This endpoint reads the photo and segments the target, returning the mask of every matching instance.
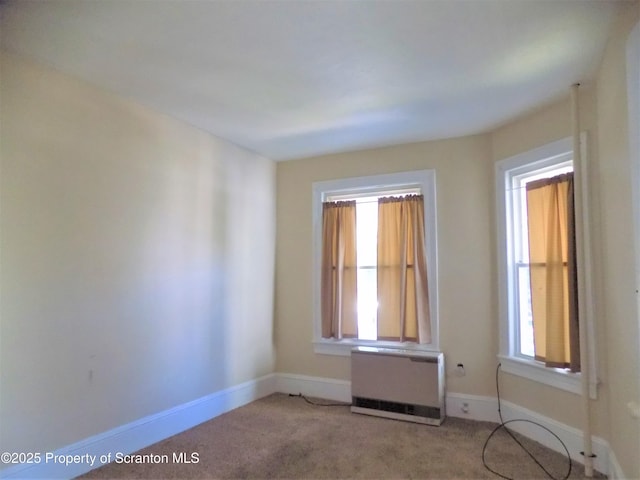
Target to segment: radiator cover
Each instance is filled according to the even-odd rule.
[[[446,416],[444,398],[444,354],[437,352],[426,352],[398,349],[367,347],[357,347],[351,351],[351,366],[352,412],[439,426]]]

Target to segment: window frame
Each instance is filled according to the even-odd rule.
[[[498,268],[499,332],[499,359],[502,364],[502,369],[506,372],[581,395],[581,373],[573,373],[565,370],[545,367],[542,362],[519,354],[518,341],[518,317],[515,313],[518,308],[517,295],[517,282],[515,281],[513,264],[516,260],[513,243],[513,208],[509,191],[514,177],[555,165],[573,158],[573,139],[568,137],[532,150],[496,162],[495,168]],[[597,398],[597,378],[596,371],[593,308],[583,314],[583,320],[586,325],[588,338],[589,386],[590,398]],[[579,170],[587,179],[585,168],[587,156],[586,133],[582,132],[580,140],[583,164],[578,170],[574,164],[574,177]],[[585,270],[585,289],[588,298],[592,298],[590,268]],[[586,194],[587,182],[583,180],[581,193],[576,190],[575,194],[583,199],[588,198]],[[588,218],[588,202],[583,202],[584,217]],[[590,258],[589,251],[585,258]]]
[[[437,240],[436,174],[434,169],[410,171],[369,176],[365,176],[315,182],[312,184],[313,280],[313,334],[312,341],[315,353],[332,355],[349,356],[352,348],[359,346],[387,347],[429,351],[439,351],[439,338]],[[322,244],[322,204],[328,196],[336,196],[374,194],[383,191],[408,188],[419,188],[424,198],[425,245],[429,291],[429,301],[432,335],[432,342],[428,344],[418,344],[411,342],[402,342],[356,339],[327,339],[321,337],[321,266]]]
[[[504,188],[510,188],[510,193],[511,218],[514,222],[520,222],[517,228],[510,224],[511,229],[508,233],[514,245],[512,264],[509,272],[514,283],[514,290],[512,294],[517,298],[521,300],[522,286],[519,280],[520,268],[525,268],[530,272],[531,265],[527,248],[529,242],[528,235],[528,224],[524,221],[527,214],[522,211],[527,209],[526,202],[526,184],[534,178],[543,176],[550,178],[558,174],[558,170],[564,170],[570,162],[573,173],[573,155],[569,152],[550,159],[541,166],[534,162],[509,170],[508,186]],[[522,320],[521,315],[523,305],[519,304],[509,313],[515,317],[513,321],[514,327],[510,333],[514,347],[514,356],[527,360],[531,360],[533,356],[522,353]],[[518,188],[518,196],[514,193]]]

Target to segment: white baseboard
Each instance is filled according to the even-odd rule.
[[[608,478],[612,480],[622,480],[627,478],[624,473],[621,467],[616,458],[614,451],[610,449],[609,452],[609,461]]]
[[[502,400],[501,405],[502,415],[505,422],[516,419],[526,420],[526,422],[515,422],[507,424],[508,428],[536,441],[562,454],[566,453],[561,444],[549,432],[529,422],[535,422],[547,428],[557,435],[567,447],[572,459],[584,465],[584,457],[579,453],[584,450],[583,443],[582,431],[507,401]],[[447,415],[450,416],[499,423],[498,403],[496,398],[454,393],[450,393],[446,395]],[[605,440],[594,436],[592,440],[594,457],[594,468],[604,474],[610,474],[611,467],[610,447]],[[463,407],[467,409],[467,413],[463,412]]]
[[[141,419],[88,438],[50,453],[54,455],[80,455],[87,459],[95,455],[95,462],[92,466],[89,461],[74,463],[67,466],[46,459],[44,452],[39,464],[16,465],[0,471],[0,478],[13,479],[37,478],[68,479],[85,473],[102,465],[100,457],[113,459],[117,453],[127,455],[179,433],[222,414],[275,392],[276,388],[276,376],[271,374],[255,380],[249,381]]]
[[[522,419],[528,422],[515,422],[508,424],[509,428],[526,436],[554,450],[564,454],[566,453],[561,444],[549,432],[529,422],[536,422],[550,430],[561,439],[569,451],[571,458],[579,463],[584,464],[584,456],[579,452],[584,451],[582,431],[525,408],[503,400],[502,405],[503,418],[505,422],[515,419]],[[609,475],[610,459],[610,448],[608,442],[598,437],[592,436],[592,450],[594,455],[593,464],[594,468],[605,475]]]
[[[306,396],[314,397],[343,402],[351,403],[351,382],[349,381],[293,374],[280,373],[276,375],[276,391],[282,393],[296,394],[300,393]]]
[[[284,373],[275,373],[226,389],[173,408],[138,420],[86,439],[52,452],[56,455],[69,455],[96,456],[96,462],[93,466],[86,463],[72,464],[68,466],[44,461],[34,465],[16,465],[0,471],[0,478],[14,479],[21,478],[46,478],[59,479],[75,477],[100,466],[100,456],[112,454],[112,458],[118,452],[127,455],[179,433],[222,414],[275,392],[295,394],[301,393],[307,396],[345,402],[351,402],[351,381]],[[522,419],[539,423],[552,431],[566,444],[573,459],[583,464],[583,459],[579,452],[583,450],[581,431],[509,402],[502,401],[503,420]],[[498,423],[497,398],[451,392],[446,395],[447,416]],[[607,442],[594,436],[593,449],[597,456],[594,460],[594,469],[613,478],[624,478],[623,472]],[[510,423],[512,429],[553,449],[565,453],[561,445],[546,431],[530,423]]]
[[[487,421],[497,423],[499,419],[497,410],[498,406],[496,398],[473,395],[457,393],[452,392],[445,395],[446,412],[447,416],[463,418],[479,421]]]

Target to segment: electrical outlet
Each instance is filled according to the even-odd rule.
[[[461,411],[466,414],[467,413],[469,413],[469,406],[468,402],[463,402],[461,405]]]

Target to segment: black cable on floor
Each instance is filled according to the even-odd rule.
[[[499,385],[499,372],[502,365],[499,363],[496,369],[496,387],[498,403],[498,411],[500,420],[500,424],[490,433],[484,444],[482,454],[482,458],[485,468],[491,472],[507,480],[515,480],[492,469],[487,465],[485,457],[486,450],[490,440],[498,430],[504,429],[509,435],[529,456],[545,473],[551,480],[565,480],[569,478],[572,468],[572,463],[569,451],[564,442],[552,431],[546,427],[536,422],[523,419],[515,419],[504,422],[501,411],[501,401]],[[515,422],[530,423],[544,429],[557,439],[565,450],[568,463],[568,470],[565,476],[561,479],[554,477],[536,457],[528,450],[506,426],[511,423],[517,423]]]
[[[331,407],[349,407],[352,405],[348,403],[318,403],[313,401],[309,399],[305,396],[300,393],[298,394],[289,394],[289,397],[299,397],[303,399],[306,403],[316,406]]]

